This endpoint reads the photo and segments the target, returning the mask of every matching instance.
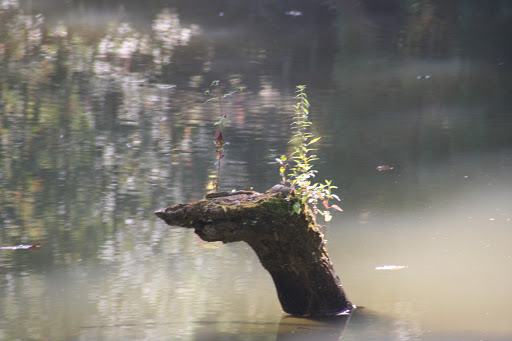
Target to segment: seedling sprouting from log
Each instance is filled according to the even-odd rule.
[[[216,192],[219,192],[220,177],[221,167],[221,161],[224,156],[224,147],[225,143],[223,137],[223,132],[224,126],[227,122],[227,116],[223,115],[219,121],[214,124],[218,126],[214,136],[214,142],[216,150],[217,167],[217,174],[215,186]]]
[[[243,90],[239,85],[233,90],[218,96],[213,97],[204,102],[206,103],[215,100],[217,100],[219,104],[219,108],[221,119],[214,124],[217,126],[214,137],[214,142],[216,154],[217,166],[217,171],[215,185],[215,191],[219,192],[220,179],[221,167],[221,161],[224,157],[224,149],[225,143],[223,134],[223,130],[225,125],[228,121],[228,117],[224,112],[223,105],[223,101],[225,98]],[[210,84],[210,88],[205,91],[205,95],[211,95],[214,90],[214,88],[219,86],[220,82],[219,80],[215,80]]]
[[[297,102],[294,107],[294,115],[292,124],[291,124],[294,134],[290,141],[294,148],[290,156],[292,164],[289,175],[289,179],[286,178],[286,170],[288,166],[287,162],[288,158],[284,155],[275,159],[280,165],[280,175],[282,179],[282,183],[289,183],[294,194],[300,198],[293,206],[295,213],[300,214],[304,205],[310,205],[312,209],[314,222],[317,223],[317,214],[323,215],[324,220],[324,230],[325,232],[326,223],[333,219],[329,209],[342,210],[338,205],[329,205],[330,199],[340,200],[338,196],[331,191],[338,187],[331,185],[332,181],[326,180],[325,183],[313,183],[312,180],[318,171],[313,169],[313,162],[319,159],[314,153],[315,149],[311,148],[313,144],[319,141],[321,137],[315,137],[311,131],[312,122],[309,119],[309,103],[305,90],[307,86],[297,85],[296,96]],[[318,208],[321,202],[325,209]]]

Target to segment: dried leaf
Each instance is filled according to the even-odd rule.
[[[223,134],[222,130],[218,129],[217,129],[215,133],[214,139],[215,137],[215,143],[216,147],[222,147],[224,145]]]

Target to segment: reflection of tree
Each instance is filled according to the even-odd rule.
[[[283,100],[280,87],[276,86],[282,75],[271,66],[282,57],[281,50],[272,55],[275,44],[259,33],[248,39],[241,33],[236,36],[237,50],[223,39],[214,39],[196,25],[183,25],[176,11],[165,9],[158,12],[146,30],[127,20],[86,28],[69,21],[49,21],[47,16],[21,10],[16,1],[0,1],[0,206],[0,246],[41,241],[43,246],[37,253],[0,253],[0,268],[10,274],[5,283],[0,283],[0,320],[10,324],[9,333],[24,330],[33,338],[62,339],[66,328],[76,329],[78,320],[98,325],[114,324],[120,321],[140,321],[149,316],[171,315],[177,311],[186,313],[188,319],[205,318],[202,306],[222,303],[222,296],[201,294],[194,307],[188,306],[196,286],[217,288],[216,279],[192,269],[216,261],[200,252],[189,258],[188,248],[199,248],[186,234],[169,232],[153,223],[152,211],[166,203],[201,197],[214,166],[213,123],[218,120],[218,111],[204,101],[203,89],[214,79],[248,86],[248,90],[225,103],[231,121],[226,130],[226,160],[223,164],[226,187],[265,189],[278,180],[277,170],[268,164],[286,146],[291,95]],[[262,315],[275,298],[256,296],[246,297],[239,294],[240,306],[255,308],[241,314]],[[300,70],[301,59],[294,61],[293,54],[301,51],[289,44],[284,53]],[[238,258],[227,249],[219,251],[219,257],[236,265]],[[44,316],[55,313],[62,317],[57,324],[47,325]],[[72,310],[77,298],[85,305],[90,302],[96,303],[85,310]],[[233,293],[241,292],[249,279],[233,277],[240,286]],[[254,273],[252,259],[242,266],[248,266],[241,273]],[[173,252],[171,265],[166,262],[165,253]],[[235,319],[239,312],[226,313],[226,318]],[[166,270],[152,273],[156,266]],[[275,38],[285,42],[284,35]]]
[[[2,104],[5,113],[1,119],[3,172],[2,179],[6,189],[3,198],[9,213],[5,220],[11,227],[18,226],[33,231],[43,223],[36,216],[55,216],[56,211],[62,213],[61,219],[106,215],[94,213],[94,204],[75,212],[77,202],[110,202],[98,209],[108,211],[122,199],[135,198],[148,182],[147,176],[158,174],[158,179],[168,167],[155,147],[152,154],[139,152],[151,144],[162,147],[171,143],[172,135],[165,129],[172,86],[165,84],[148,84],[144,74],[130,71],[133,61],[140,62],[146,54],[152,59],[145,66],[158,65],[161,60],[169,59],[173,44],[184,46],[192,33],[191,29],[182,29],[175,14],[165,10],[155,22],[155,29],[161,31],[162,21],[167,23],[166,29],[172,28],[169,35],[156,34],[155,38],[139,33],[125,23],[111,29],[100,39],[92,39],[93,45],[88,45],[88,38],[61,25],[44,27],[44,16],[23,14],[14,2],[1,10],[1,30],[6,38],[1,50],[6,74],[2,78]],[[97,200],[99,196],[112,197],[114,192],[116,200]],[[11,229],[12,234],[21,236],[21,230]],[[154,198],[153,193],[144,193],[143,197]],[[56,191],[55,187],[63,186],[66,191]],[[53,212],[42,212],[49,207]],[[140,159],[149,159],[139,165]],[[58,205],[61,209],[47,205]],[[145,115],[148,111],[156,114]]]
[[[161,247],[184,255],[192,243],[185,234],[173,235],[171,241],[153,222],[152,210],[163,203],[203,196],[209,165],[213,166],[212,133],[217,114],[204,105],[203,91],[178,89],[163,75],[178,48],[186,50],[190,38],[199,32],[196,26],[182,27],[175,12],[164,10],[154,20],[151,33],[142,33],[128,23],[109,26],[98,37],[60,23],[49,27],[42,15],[28,15],[19,10],[15,2],[3,3],[0,9],[0,63],[1,110],[0,121],[0,246],[41,241],[43,246],[38,252],[21,254],[0,253],[1,269],[15,275],[0,285],[1,305],[0,318],[11,326],[7,335],[23,329],[32,338],[62,339],[66,328],[76,328],[81,314],[90,315],[86,310],[66,315],[72,304],[96,302],[95,317],[88,320],[91,324],[102,325],[142,320],[148,317],[180,311],[198,319],[208,296],[196,299],[197,306],[192,312],[189,303],[196,280],[186,274],[198,262],[203,262],[201,253],[190,259],[173,257],[177,264],[158,263],[168,271],[153,273],[147,266],[162,254]],[[235,145],[247,143],[267,130],[267,126],[260,124],[251,129],[248,109],[258,112],[259,102],[247,96],[227,106],[234,111],[233,127],[240,131],[239,136],[231,134],[230,141]],[[249,179],[239,175],[245,155],[233,153],[226,170],[234,186],[245,186]],[[99,283],[89,283],[91,274],[81,264],[94,265],[106,271]],[[41,266],[54,276],[57,268],[64,265],[62,283],[48,281],[47,275],[35,275]],[[277,128],[261,148],[285,139]],[[62,316],[59,323],[48,325],[43,318],[55,313]],[[30,283],[19,280],[22,271],[28,271]],[[260,299],[253,297],[241,306],[254,305]],[[206,58],[200,62],[198,74],[210,59]],[[209,281],[209,277],[197,279],[197,283]],[[65,300],[58,294],[61,290],[66,290]],[[269,125],[282,117],[269,119]],[[71,278],[75,287],[68,287]]]
[[[404,24],[404,37],[402,43],[407,53],[414,57],[418,57],[427,54],[431,54],[439,56],[448,55],[453,55],[457,48],[457,46],[452,39],[456,30],[457,14],[457,1],[450,1],[426,0],[424,1],[409,1],[407,20]]]
[[[511,26],[502,24],[508,18],[507,9],[511,5],[503,1],[488,3],[473,1],[430,1],[417,1],[385,2],[364,2],[364,6],[349,8],[341,13],[339,39],[341,52],[338,56],[336,68],[338,84],[335,94],[319,101],[329,114],[336,107],[338,115],[319,120],[327,138],[332,137],[333,152],[326,156],[330,165],[343,160],[354,165],[343,170],[347,192],[363,200],[358,205],[383,207],[391,203],[410,209],[429,201],[431,177],[426,176],[429,168],[451,167],[460,161],[460,154],[499,150],[510,141],[509,136],[494,127],[492,114],[502,110],[506,102],[503,91],[510,88],[510,82],[506,76],[508,70],[502,62],[502,53],[495,50],[507,50],[504,35]],[[375,166],[389,163],[396,165],[395,172],[375,172]],[[452,182],[453,178],[435,178],[435,183]],[[394,181],[411,184],[408,186],[395,186]],[[422,189],[417,191],[406,190],[415,186]],[[340,1],[340,3],[356,3],[349,1]]]

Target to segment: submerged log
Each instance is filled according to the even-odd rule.
[[[208,242],[221,241],[225,243],[240,241],[245,241],[254,250],[263,266],[270,274],[273,279],[282,308],[287,313],[299,316],[329,316],[350,312],[353,306],[346,296],[326,249],[322,235],[313,221],[311,211],[305,206],[300,214],[294,213],[293,204],[299,199],[290,195],[290,188],[277,184],[265,193],[250,191],[224,192],[207,194],[204,199],[195,202],[175,205],[154,213],[169,225],[192,228],[199,237]]]

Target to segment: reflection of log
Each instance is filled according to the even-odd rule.
[[[276,341],[304,341],[308,340],[323,341],[337,341],[341,340],[347,324],[351,317],[351,315],[341,315],[337,316],[316,318],[310,318],[306,319],[287,316],[282,318],[279,324]]]
[[[299,214],[294,213],[292,207],[296,197],[287,198],[290,190],[283,185],[277,185],[263,194],[251,191],[240,191],[232,193],[211,193],[202,200],[185,204],[178,204],[154,213],[170,225],[194,228],[196,234],[205,241],[219,241],[226,242],[246,241],[256,253],[261,263],[273,278],[282,307],[286,313],[302,316],[321,316],[334,315],[351,310],[353,306],[344,293],[339,279],[336,275],[324,245],[322,236],[313,222],[309,208],[303,208],[303,213]]]

